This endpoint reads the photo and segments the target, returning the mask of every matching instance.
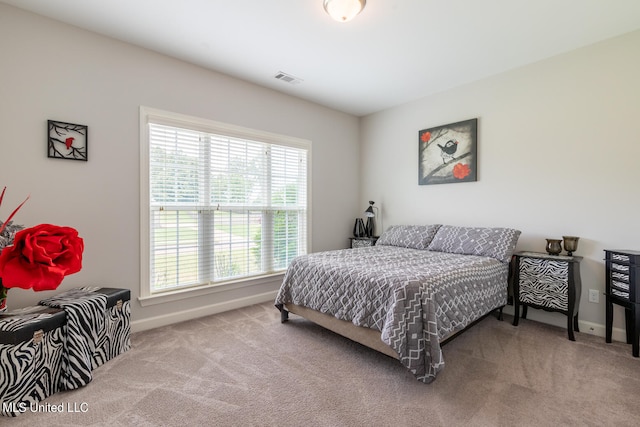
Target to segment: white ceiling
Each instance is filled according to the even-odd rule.
[[[369,0],[363,12],[348,23],[334,22],[324,11],[321,0],[0,0],[5,3],[177,58],[348,113],[362,116],[628,32],[640,29],[640,0]],[[301,83],[293,85],[274,79],[279,70],[302,79]]]

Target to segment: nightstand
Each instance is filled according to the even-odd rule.
[[[632,355],[638,358],[640,351],[639,339],[640,329],[640,271],[640,252],[625,250],[605,250],[606,274],[606,286],[605,290],[606,304],[606,343],[612,343],[613,303],[625,307],[626,340],[628,344],[632,344]]]
[[[353,248],[365,247],[374,246],[376,242],[378,239],[378,237],[351,237],[350,239],[351,243],[350,247]]]
[[[514,318],[513,325],[517,327],[519,318],[519,306],[523,305],[522,318],[526,319],[527,309],[529,307],[555,312],[560,312],[567,315],[568,339],[575,342],[574,331],[579,332],[578,323],[578,312],[581,293],[580,262],[583,257],[573,256],[549,255],[544,253],[530,252],[516,252],[513,258],[514,266],[513,270]]]

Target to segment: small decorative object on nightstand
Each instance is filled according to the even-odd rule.
[[[546,239],[547,244],[546,245],[546,250],[548,254],[553,255],[559,255],[562,251],[562,245],[561,247],[562,240],[558,239]]]
[[[374,206],[375,201],[369,201],[370,206],[365,210],[365,214],[367,218],[367,221],[365,229],[366,231],[366,237],[374,237],[376,234],[377,228],[376,222],[377,212],[379,212],[379,208]]]
[[[356,248],[374,246],[375,244],[378,239],[378,237],[367,237],[357,238],[353,237],[355,238],[350,238],[351,242],[351,248]]]
[[[358,238],[365,237],[366,233],[364,223],[362,218],[357,218],[355,221],[353,233],[354,237]]]
[[[573,254],[577,249],[578,245],[579,237],[573,236],[563,236],[563,246],[568,256],[572,256]]]
[[[606,274],[605,290],[606,306],[606,343],[612,343],[613,303],[625,307],[626,338],[628,344],[632,344],[632,355],[638,358],[640,351],[639,339],[640,329],[640,275],[638,271],[640,267],[640,251],[620,250],[605,250]]]
[[[528,307],[564,313],[567,317],[568,338],[575,342],[574,331],[579,332],[578,323],[578,312],[581,293],[580,262],[583,257],[573,256],[550,255],[534,252],[519,252],[514,254],[513,261],[514,318],[513,325],[517,327],[519,318],[519,305],[523,306],[522,318],[526,318]]]

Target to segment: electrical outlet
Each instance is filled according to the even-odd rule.
[[[589,292],[589,302],[592,303],[599,303],[599,294],[598,290],[592,289],[590,289]]]

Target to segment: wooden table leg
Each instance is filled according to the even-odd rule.
[[[612,332],[613,310],[613,304],[609,296],[610,295],[606,295],[606,321],[605,319],[606,326],[606,330],[605,339],[606,343],[612,343]]]
[[[632,314],[633,312],[632,318],[633,317],[631,332],[632,336],[632,353],[633,357],[639,357],[640,349],[639,343],[640,321],[640,304],[633,304],[633,309]]]
[[[634,313],[632,307],[625,307],[625,318],[626,336],[627,344],[632,344],[633,340],[634,322]]]
[[[574,319],[573,316],[569,315],[567,317],[567,324],[568,336],[569,340],[574,341],[575,341],[575,338],[573,328]]]

